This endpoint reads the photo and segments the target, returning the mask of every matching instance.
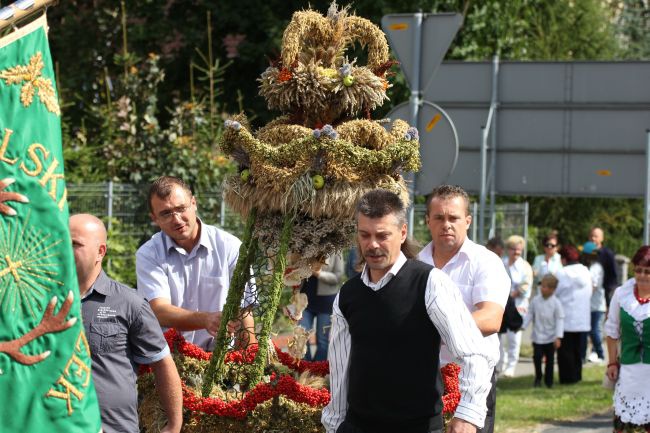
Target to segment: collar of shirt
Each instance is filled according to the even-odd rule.
[[[369,268],[365,264],[361,274],[362,282],[373,290],[376,291],[380,290],[383,287],[395,276],[406,262],[407,260],[404,254],[400,250],[400,253],[396,261],[391,268],[378,282],[374,283],[370,281]]]
[[[103,270],[101,270],[98,276],[95,281],[88,290],[81,298],[82,300],[88,298],[92,293],[96,291],[101,294],[108,295],[108,286],[109,280],[107,276]]]
[[[458,251],[445,265],[441,270],[454,265],[457,261],[461,259],[461,256],[466,260],[470,258],[470,250],[475,244],[467,237]],[[418,259],[437,268],[434,262],[433,256],[434,254],[434,245],[432,240],[430,243],[426,245],[423,249],[418,255]]]
[[[525,262],[525,258],[524,260],[522,256],[518,257],[512,265],[509,264],[509,257],[505,256],[502,260],[507,269],[516,269],[518,270],[522,268],[523,262]]]
[[[197,221],[200,226],[200,236],[199,241],[188,255],[185,249],[181,247],[170,237],[166,233],[162,231],[161,232],[165,245],[167,245],[166,250],[168,254],[172,249],[176,251],[180,254],[188,256],[188,258],[193,257],[201,246],[202,246],[208,249],[208,251],[212,250],[212,246],[209,239],[207,231],[203,222],[198,216]]]

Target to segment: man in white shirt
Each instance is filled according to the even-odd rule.
[[[220,327],[222,311],[227,299],[230,283],[238,257],[241,241],[234,236],[216,227],[205,224],[197,217],[196,200],[187,184],[175,177],[163,176],[152,183],[148,197],[151,220],[162,229],[139,248],[136,254],[137,290],[148,302],[162,326],[180,330],[188,341],[210,351],[214,346],[214,339]],[[241,323],[233,324],[241,329],[237,334],[240,346],[255,342],[254,325],[250,308],[255,301],[253,285],[247,283],[241,306],[243,310]]]
[[[468,239],[467,232],[472,220],[469,210],[469,196],[460,186],[442,185],[433,190],[427,200],[426,222],[430,230],[432,241],[418,254],[418,259],[439,269],[450,277],[460,290],[464,302],[482,333],[491,357],[499,358],[499,341],[498,334],[510,288],[510,279],[498,256],[484,247]],[[496,399],[496,376],[492,371],[492,388],[487,399],[488,414],[482,432],[491,433],[494,428],[494,415]],[[455,361],[447,346],[443,345],[440,352],[441,366]]]
[[[357,235],[359,251],[365,262],[362,272],[345,283],[334,302],[329,353],[331,400],[323,411],[322,422],[328,433],[414,433],[443,432],[439,360],[440,342],[444,341],[461,367],[459,378],[461,399],[447,431],[453,433],[473,433],[482,428],[487,410],[485,402],[490,388],[489,378],[497,358],[485,350],[483,337],[454,284],[443,272],[414,259],[415,252],[407,239],[406,209],[397,195],[387,190],[373,190],[364,195],[357,206]]]

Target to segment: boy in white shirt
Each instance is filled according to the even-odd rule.
[[[531,302],[522,327],[526,328],[532,321],[533,325],[532,337],[534,352],[535,381],[533,386],[537,387],[541,386],[542,372],[542,358],[546,357],[544,377],[544,382],[547,387],[551,388],[553,384],[553,374],[555,350],[559,348],[563,337],[564,321],[564,313],[561,302],[553,295],[558,284],[558,278],[548,273],[541,280],[540,294],[536,295]]]

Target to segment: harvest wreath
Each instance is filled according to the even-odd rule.
[[[330,397],[326,377],[329,373],[328,361],[309,362],[295,359],[274,345],[264,380],[247,390],[240,399],[232,398],[227,391],[222,391],[224,384],[215,384],[213,396],[201,397],[197,377],[207,366],[212,354],[186,341],[181,333],[171,329],[164,333],[182,379],[184,418],[183,432],[263,432],[273,428],[286,432],[323,432],[320,422],[321,409],[329,402]],[[140,406],[140,417],[145,431],[155,431],[164,424],[165,418],[153,388],[155,384],[151,368],[143,366],[140,370],[139,387],[140,394],[145,396]],[[453,414],[460,399],[458,376],[461,367],[455,364],[449,364],[441,369],[445,392],[443,396],[443,411],[446,416]],[[245,349],[229,352],[225,360],[226,364],[252,364],[257,353],[258,345],[251,345]]]

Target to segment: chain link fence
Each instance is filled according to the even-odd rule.
[[[495,205],[494,216],[490,215],[485,215],[485,232],[483,238],[486,240],[493,237],[498,237],[505,241],[510,235],[518,235],[523,237],[528,244],[528,203],[516,203],[514,204],[503,204]],[[414,207],[414,221],[413,236],[421,245],[425,245],[431,241],[430,233],[425,221],[426,208],[426,204],[416,204]],[[468,235],[472,240],[478,243],[480,238],[478,231],[478,225],[479,211],[477,203],[470,203],[470,208],[473,218]],[[524,251],[524,257],[526,257],[526,251]]]
[[[90,213],[102,219],[106,224],[109,234],[108,245],[109,249],[105,265],[107,272],[113,277],[127,284],[135,286],[135,253],[138,247],[148,240],[158,229],[150,220],[147,201],[148,183],[140,185],[106,182],[105,183],[67,184],[70,213]],[[209,190],[195,192],[199,215],[205,223],[215,225],[241,238],[244,227],[244,222],[239,215],[233,212],[225,205],[220,187]],[[484,239],[497,236],[504,240],[513,233],[528,239],[528,204],[524,203],[496,205],[493,218],[490,214],[485,216],[486,233]],[[414,208],[414,218],[413,237],[422,245],[426,245],[431,239],[425,220],[426,206],[418,203]],[[473,219],[469,235],[472,240],[478,241],[478,203],[471,203]],[[530,234],[533,239],[536,234]]]
[[[103,183],[67,184],[69,213],[88,213],[96,216],[105,222],[108,232],[108,251],[104,266],[107,272],[114,278],[128,285],[135,286],[135,253],[138,247],[148,240],[158,229],[151,221],[147,202],[148,184],[137,185],[109,182]],[[219,226],[239,237],[243,231],[243,223],[240,216],[230,211],[223,202],[220,187],[215,189],[196,193],[198,212],[204,222]]]

